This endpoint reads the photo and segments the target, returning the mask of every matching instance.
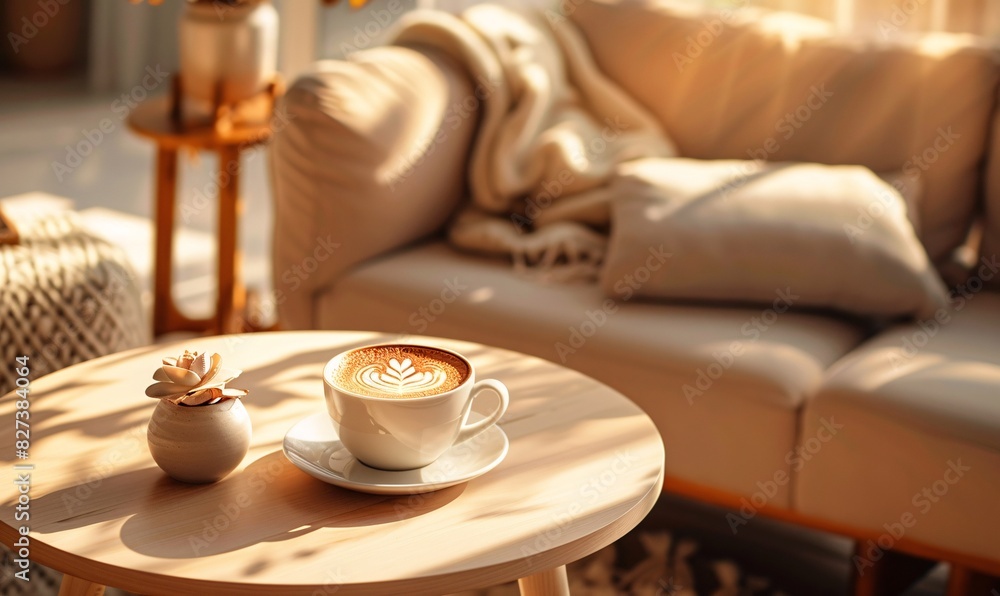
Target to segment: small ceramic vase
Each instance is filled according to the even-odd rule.
[[[215,482],[226,476],[240,464],[248,451],[252,433],[251,420],[240,399],[227,399],[211,405],[187,406],[175,404],[167,400],[160,400],[155,409],[149,423],[147,437],[149,449],[154,460],[161,469],[174,479],[184,482],[198,484]]]

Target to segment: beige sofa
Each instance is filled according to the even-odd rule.
[[[272,152],[276,199],[274,278],[284,328],[359,329],[451,337],[487,343],[561,362],[615,387],[642,407],[661,429],[666,448],[667,490],[730,508],[726,521],[736,534],[759,513],[858,538],[859,585],[877,578],[887,550],[954,562],[956,591],[972,570],[1000,575],[1000,295],[988,290],[997,269],[994,251],[1000,246],[1000,135],[996,109],[999,68],[995,51],[968,37],[942,35],[870,41],[835,36],[829,23],[750,11],[705,14],[663,3],[569,0],[555,14],[578,25],[602,70],[653,113],[686,157],[815,161],[921,173],[924,191],[916,216],[920,240],[949,283],[963,283],[947,320],[902,323],[882,330],[845,316],[780,308],[689,303],[618,301],[612,314],[603,309],[607,298],[596,285],[543,283],[515,272],[509,262],[456,252],[438,234],[463,197],[464,171],[482,89],[452,62],[425,48],[386,47],[355,53],[346,61],[326,61],[292,86],[284,102],[290,121],[276,136]],[[979,222],[985,231],[982,260],[966,241]]]

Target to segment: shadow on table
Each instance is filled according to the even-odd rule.
[[[310,477],[293,466],[279,450],[256,460],[240,473],[213,485],[195,487],[174,481],[163,475],[135,506],[135,514],[125,522],[120,533],[122,542],[134,551],[151,556],[167,558],[194,558],[234,551],[262,542],[284,541],[324,528],[342,528],[390,524],[421,515],[449,503],[464,491],[464,485],[442,490],[419,499],[363,494],[333,486]]]
[[[539,525],[525,524],[514,527],[507,533],[508,541],[491,543],[489,555],[491,564],[504,567],[502,572],[495,569],[490,573],[489,582],[482,582],[476,574],[469,574],[464,570],[475,569],[482,564],[484,554],[471,549],[466,555],[431,561],[420,572],[425,576],[460,574],[466,576],[461,580],[464,585],[451,587],[454,592],[470,589],[480,589],[513,581],[533,574],[577,561],[615,542],[639,524],[654,504],[660,493],[661,474],[653,469],[635,479],[636,483],[650,485],[651,501],[642,505],[619,503],[576,515],[566,515],[566,502],[562,507],[556,506],[556,512]],[[521,512],[539,509],[553,509],[552,505],[526,508],[511,504],[469,519],[512,515]]]
[[[321,482],[296,469],[279,450],[255,460],[243,470],[213,484],[193,485],[172,480],[156,467],[148,467],[109,476],[93,487],[81,484],[32,499],[33,532],[42,535],[128,518],[119,532],[123,544],[136,552],[161,558],[195,558],[238,550],[258,543],[283,541],[323,528],[345,528],[395,523],[432,511],[454,500],[465,490],[464,484],[413,499],[357,493]]]

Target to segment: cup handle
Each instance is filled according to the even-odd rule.
[[[509,404],[509,396],[508,391],[504,384],[497,380],[493,379],[487,379],[476,382],[471,391],[473,402],[483,390],[491,390],[499,396],[500,403],[498,408],[490,415],[484,419],[474,423],[463,425],[455,442],[457,444],[465,441],[483,432],[498,422],[501,417],[505,414]]]

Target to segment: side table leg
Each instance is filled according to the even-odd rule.
[[[570,594],[566,566],[562,566],[540,572],[535,574],[518,580],[519,589],[522,596],[569,596]]]
[[[219,333],[232,333],[242,331],[240,321],[245,304],[245,292],[241,284],[241,256],[238,249],[238,228],[242,207],[239,192],[240,152],[239,147],[226,145],[219,149],[219,163],[220,173],[225,172],[228,177],[228,183],[221,185],[219,196],[218,245],[218,289],[216,314]]]
[[[59,590],[59,596],[102,596],[105,591],[105,586],[82,579],[68,575],[64,575]]]
[[[175,206],[177,171],[177,149],[159,147],[157,157],[156,175],[155,218],[154,296],[153,315],[154,335],[159,335],[173,330],[171,317],[173,308],[172,291],[172,253],[175,213]]]

